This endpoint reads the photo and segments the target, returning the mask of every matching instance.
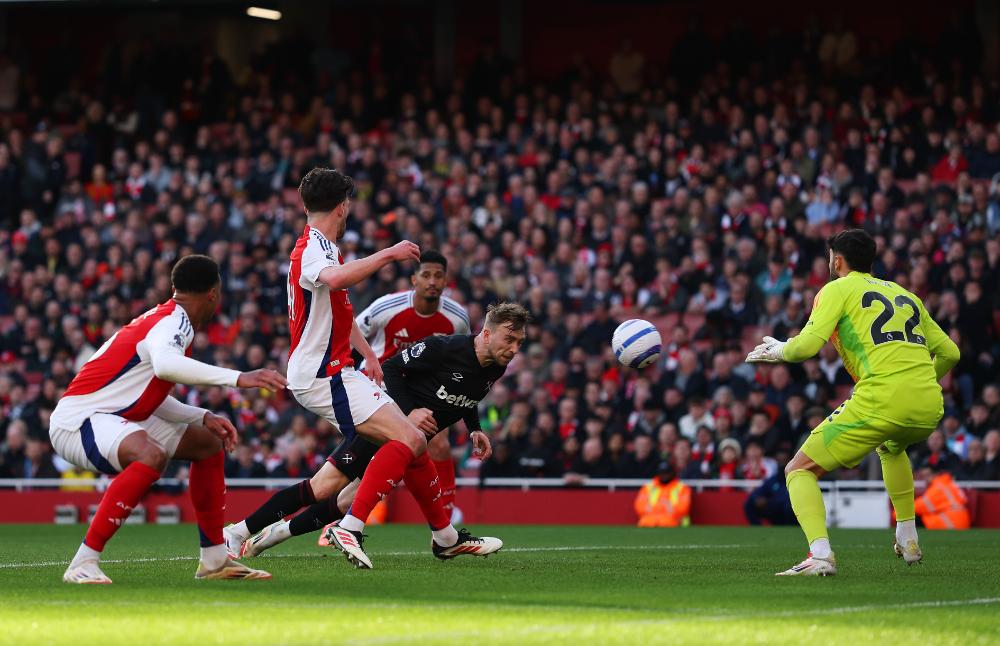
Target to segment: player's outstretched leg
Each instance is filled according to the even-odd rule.
[[[303,508],[317,502],[309,480],[304,480],[277,492],[244,520],[226,527],[224,531],[229,558],[240,558],[246,554],[249,549],[249,538],[281,522],[287,516],[293,514]]]
[[[897,521],[893,550],[897,557],[903,559],[908,566],[922,561],[922,553],[918,542],[915,519],[914,484],[910,461],[903,447],[891,442],[887,442],[876,449],[881,463],[884,483],[894,509]]]
[[[797,565],[777,574],[781,576],[809,575],[828,576],[837,574],[835,557],[830,546],[826,524],[826,513],[817,475],[812,469],[820,469],[810,458],[800,451],[786,468],[786,481],[793,509],[810,546],[810,552],[806,559]]]
[[[336,497],[331,497],[312,505],[290,520],[283,520],[273,523],[256,534],[247,541],[244,546],[243,555],[247,557],[255,557],[267,550],[293,537],[315,532],[343,517],[343,513],[337,506]]]
[[[145,432],[138,431],[125,437],[119,446],[119,460],[128,464],[112,481],[102,498],[82,544],[63,576],[64,582],[78,584],[111,584],[111,579],[104,574],[99,565],[100,556],[106,544],[121,526],[146,493],[152,484],[158,480],[167,460],[165,451],[149,438]]]

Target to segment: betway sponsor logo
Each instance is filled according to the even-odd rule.
[[[442,384],[436,394],[437,397],[451,405],[461,408],[473,408],[477,406],[480,400],[474,400],[462,395],[457,396],[452,394],[449,394]]]

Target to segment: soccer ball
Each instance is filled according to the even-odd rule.
[[[632,319],[624,322],[616,328],[612,338],[612,346],[618,360],[622,365],[633,368],[643,368],[655,362],[659,357],[662,347],[661,335],[653,324],[641,319]]]

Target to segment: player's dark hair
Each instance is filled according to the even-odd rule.
[[[876,242],[868,233],[861,229],[847,229],[836,234],[828,239],[829,248],[836,254],[842,255],[851,269],[870,274],[876,255]]]
[[[335,169],[319,168],[314,168],[306,174],[301,181],[298,190],[304,206],[309,213],[319,213],[332,211],[354,193],[354,180]]]
[[[435,250],[430,250],[426,251],[421,251],[419,265],[430,264],[440,264],[447,272],[447,260],[443,254]]]
[[[220,281],[219,267],[213,259],[207,256],[198,254],[183,257],[174,265],[171,275],[171,282],[174,289],[179,292],[188,293],[204,293],[219,285]]]
[[[494,330],[496,327],[507,324],[512,330],[517,331],[524,329],[531,317],[527,309],[517,303],[505,302],[504,303],[492,304],[487,308],[486,325],[490,330]]]

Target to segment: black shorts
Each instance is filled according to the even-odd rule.
[[[362,478],[363,475],[375,453],[379,447],[356,434],[353,438],[343,440],[328,457],[327,461],[347,476],[351,481]]]

